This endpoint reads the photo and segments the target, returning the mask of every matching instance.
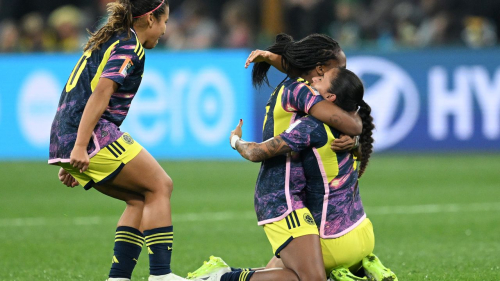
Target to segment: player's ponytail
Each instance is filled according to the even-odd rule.
[[[266,50],[282,56],[282,66],[288,76],[298,76],[306,74],[319,65],[324,65],[330,60],[339,60],[338,55],[341,49],[337,41],[326,35],[320,34],[312,34],[299,41],[294,42],[292,36],[282,33],[276,36],[276,42]],[[267,77],[267,73],[271,65],[264,62],[254,64],[252,75],[252,80],[255,87],[260,86],[264,83],[269,84]]]
[[[370,156],[373,151],[373,144],[374,140],[372,134],[374,128],[373,119],[371,115],[371,107],[362,99],[359,104],[359,108],[358,113],[362,120],[363,127],[359,142],[361,149],[361,161],[358,176],[359,179],[363,174],[368,164]]]
[[[372,136],[374,127],[370,106],[363,100],[364,94],[364,89],[363,84],[359,77],[351,71],[346,69],[338,69],[337,75],[331,82],[328,92],[336,95],[335,104],[347,112],[352,112],[357,110],[362,122],[363,127],[359,142],[361,147],[361,162],[358,177],[361,177],[365,170],[369,161],[370,156],[373,150],[373,140]]]
[[[276,40],[274,44],[267,48],[266,50],[271,52],[282,56],[282,60],[281,62],[283,67],[287,72],[287,63],[284,56],[283,56],[286,49],[294,42],[292,37],[284,33],[281,33],[276,36]],[[263,62],[259,62],[254,64],[252,71],[252,82],[255,87],[259,87],[265,84],[269,85],[267,74],[269,70],[271,65],[267,63]]]
[[[109,40],[115,34],[123,32],[128,32],[129,39],[131,35],[131,29],[135,21],[151,12],[158,20],[163,13],[168,5],[168,0],[155,0],[151,1],[147,0],[117,0],[108,4],[107,3],[108,20],[104,26],[100,28],[97,32],[93,33],[89,31],[90,36],[89,40],[85,46],[83,51],[90,51],[99,50],[103,44]]]
[[[119,0],[107,4],[108,19],[107,23],[96,32],[94,33],[88,31],[91,36],[90,36],[89,40],[85,46],[83,51],[90,51],[99,50],[102,44],[108,41],[112,36],[118,32],[122,32],[129,31],[133,24],[132,7],[130,0]]]

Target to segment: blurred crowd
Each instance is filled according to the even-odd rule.
[[[176,50],[184,49],[237,48],[264,48],[273,42],[275,34],[285,32],[298,39],[312,33],[325,33],[338,40],[344,49],[393,49],[450,46],[466,46],[472,48],[483,48],[497,45],[500,33],[500,0],[232,0],[169,0],[171,12],[166,34],[160,43],[160,48]],[[81,50],[88,37],[87,29],[95,32],[106,20],[106,4],[113,0],[0,0],[0,52],[73,52]]]

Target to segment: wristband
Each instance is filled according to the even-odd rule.
[[[240,140],[240,137],[236,135],[233,135],[230,142],[232,148],[235,149],[237,148],[235,146],[237,141]]]

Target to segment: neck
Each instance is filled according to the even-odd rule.
[[[144,32],[144,29],[139,26],[137,25],[139,24],[134,24],[133,28],[136,34],[139,41],[142,45],[144,45],[146,41],[146,37]]]
[[[305,74],[307,73],[305,73],[301,75],[299,76],[304,79],[310,83],[314,82],[313,81],[313,77],[315,77],[311,72],[309,73]]]

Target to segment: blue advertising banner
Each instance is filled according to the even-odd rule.
[[[436,152],[483,151],[500,151],[500,49],[480,50],[447,50],[405,51],[386,53],[347,53],[347,68],[356,73],[365,83],[365,100],[371,105],[376,129],[374,133],[376,151],[419,152],[431,151]],[[257,92],[256,108],[263,108],[272,89],[265,87]],[[270,76],[271,85],[276,86],[285,76],[274,70]],[[261,124],[263,117],[263,110],[256,116]],[[262,127],[256,125],[256,136]]]
[[[381,53],[347,53],[348,67],[361,77],[365,85],[365,100],[371,105],[376,129],[374,134],[376,151],[424,152],[500,151],[500,49],[484,50],[434,50]],[[164,159],[241,159],[229,146],[228,137],[240,118],[244,119],[244,139],[260,141],[266,101],[273,89],[265,86],[257,90],[251,87],[251,70],[242,68],[249,51],[167,52],[148,52],[145,74],[140,90],[122,127],[122,131],[127,131],[155,156]],[[13,55],[0,55],[0,133],[0,160],[31,159],[47,159],[50,126],[57,107],[60,93],[80,55],[47,54]],[[272,86],[276,86],[286,76],[272,69],[269,74]]]
[[[154,52],[148,53],[144,77],[138,94],[132,103],[131,110],[120,129],[129,133],[155,156],[164,159],[222,159],[241,158],[229,147],[229,135],[241,118],[245,120],[245,138],[253,140],[253,96],[249,71],[244,69],[243,65],[248,53],[244,51],[211,51],[209,52],[184,52],[176,53]],[[50,125],[55,114],[61,91],[80,55],[64,55],[60,54],[46,55],[0,55],[0,76],[2,86],[0,90],[0,130],[2,134],[0,141],[0,159],[46,159],[48,155]]]

